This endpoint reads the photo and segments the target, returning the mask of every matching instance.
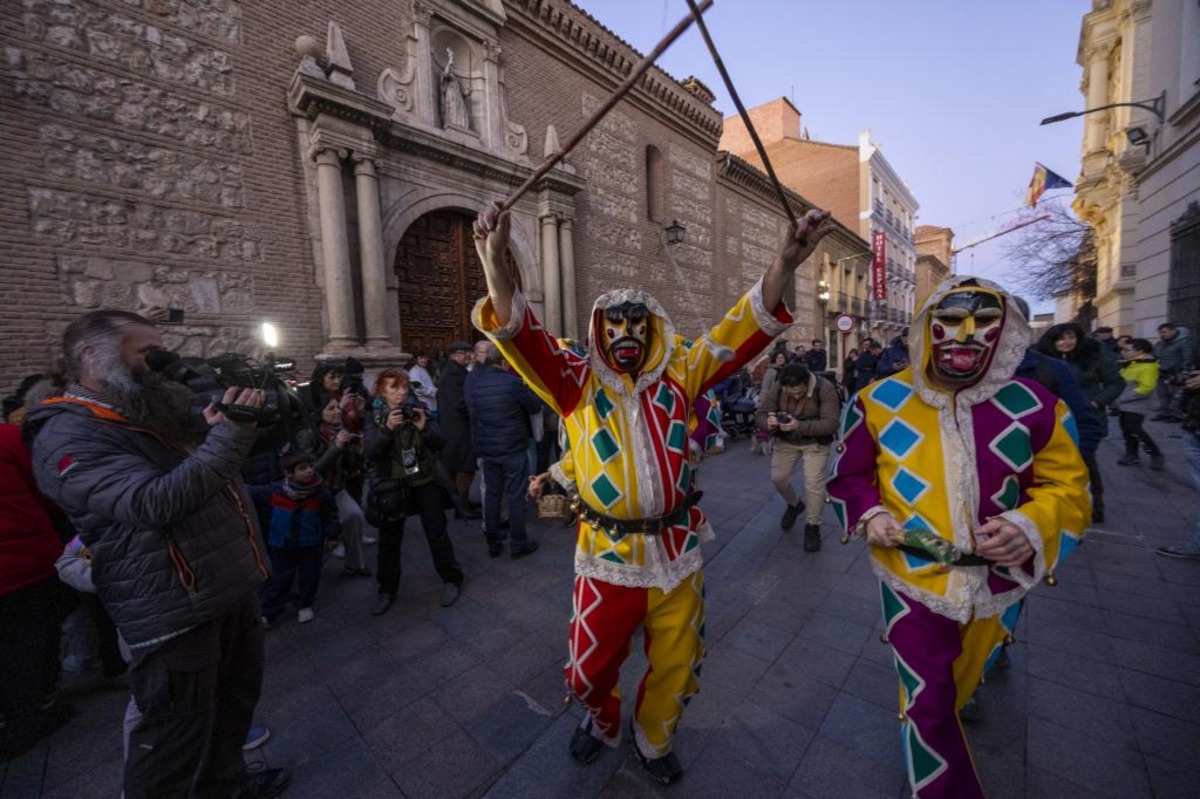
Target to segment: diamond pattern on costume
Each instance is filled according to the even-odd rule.
[[[1006,510],[1011,510],[1015,508],[1019,502],[1020,498],[1020,487],[1019,482],[1015,476],[1009,475],[1004,480],[1000,490],[993,494],[991,498],[996,505]]]
[[[690,464],[684,463],[681,467],[680,477],[676,484],[680,491],[687,493],[690,484],[691,472]]]
[[[912,708],[918,696],[926,685],[926,681],[913,669],[907,663],[900,655],[893,650],[895,665],[903,693],[904,704],[903,708],[907,711]]]
[[[859,413],[853,398],[847,404],[844,410],[841,422],[840,431],[840,436],[844,441],[849,435],[863,420],[863,416]]]
[[[606,429],[601,429],[592,436],[591,441],[595,452],[602,463],[607,463],[611,460],[619,453],[620,449],[612,434]]]
[[[675,403],[675,397],[666,383],[662,383],[659,387],[653,402],[660,407],[661,407],[669,414],[673,411]]]
[[[1017,382],[1010,382],[1002,388],[992,397],[991,402],[1001,409],[1007,415],[1011,418],[1016,419],[1042,408],[1042,403],[1031,390]]]
[[[911,609],[901,596],[886,584],[880,583],[881,597],[886,630],[890,632],[894,623],[910,613]]]
[[[838,523],[842,530],[846,530],[847,526],[847,514],[845,501],[829,497],[830,503]]]
[[[890,454],[894,455],[898,459],[904,459],[923,438],[921,433],[899,418],[895,418],[883,429],[878,438],[879,444]]]
[[[895,379],[887,379],[876,384],[869,393],[870,398],[893,412],[898,411],[914,393],[914,389],[907,384]]]
[[[607,419],[614,407],[613,403],[607,396],[606,391],[602,388],[595,392],[593,403],[599,417],[602,421]]]
[[[921,789],[932,782],[948,769],[948,762],[924,742],[915,726],[911,723],[907,723],[904,739],[904,750],[911,783],[917,796]]]
[[[588,617],[598,609],[602,602],[602,597],[589,578],[583,578],[578,581],[573,599],[574,616],[578,623],[575,629],[577,634],[570,641],[568,666],[569,682],[576,685],[586,685],[587,689],[580,696],[582,701],[592,693],[592,684],[587,678],[587,671],[583,664],[599,647],[599,640],[590,627]]]
[[[687,439],[687,428],[684,422],[676,420],[672,421],[668,429],[667,440],[667,449],[678,454],[685,454],[686,443]]]
[[[1067,530],[1062,530],[1060,533],[1058,557],[1053,567],[1057,568],[1066,558],[1080,543],[1080,536]]]
[[[624,495],[606,475],[602,474],[591,482],[591,487],[597,498],[603,503],[606,508],[610,508]]]
[[[932,487],[931,483],[923,480],[914,473],[904,467],[900,467],[891,481],[892,486],[909,505],[913,505]]]
[[[1007,465],[1017,471],[1024,471],[1032,464],[1033,456],[1032,446],[1028,429],[1018,422],[1014,422],[994,439],[987,447]]]

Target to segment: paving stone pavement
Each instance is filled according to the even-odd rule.
[[[570,606],[572,535],[558,523],[536,523],[533,533],[543,548],[525,560],[489,559],[478,527],[452,522],[452,535],[468,578],[462,598],[450,610],[438,607],[438,585],[422,535],[408,535],[400,600],[387,616],[371,617],[374,581],[339,577],[340,562],[327,563],[313,624],[288,622],[268,633],[266,679],[258,716],[273,730],[271,740],[247,760],[294,769],[290,799],[375,797],[525,799],[560,797],[647,797],[671,794],[648,784],[627,744],[583,769],[565,751],[580,709],[565,705],[562,671]],[[968,730],[991,797],[1194,797],[1200,795],[1200,564],[1156,557],[1153,547],[1187,538],[1200,505],[1183,463],[1177,429],[1151,424],[1167,453],[1169,472],[1118,467],[1119,445],[1113,437],[1102,445],[1100,459],[1108,487],[1108,519],[1065,564],[1057,587],[1040,586],[1029,600],[1009,669],[983,687],[984,720]],[[828,512],[823,550],[803,552],[801,526],[783,534],[777,525],[784,506],[769,486],[767,460],[738,443],[702,466],[703,505],[719,536],[707,549],[708,651],[700,691],[682,721],[676,744],[687,774],[674,793],[703,797],[905,797],[896,711],[897,687],[888,649],[882,642],[877,590],[861,542],[839,547]],[[115,797],[119,795],[123,690],[73,690],[80,713],[73,722],[0,773],[2,797]],[[644,661],[636,644],[622,678],[625,696],[633,696]]]

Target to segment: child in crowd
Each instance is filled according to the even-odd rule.
[[[262,588],[262,610],[265,623],[269,628],[280,614],[284,597],[289,594],[294,580],[298,583],[297,617],[300,623],[307,623],[315,617],[312,608],[318,586],[325,540],[338,540],[340,534],[337,507],[319,475],[315,472],[312,457],[304,453],[285,456],[281,464],[285,473],[283,481],[275,486],[271,499],[271,514],[267,540],[272,566],[272,575]]]
[[[1120,347],[1121,361],[1120,377],[1126,381],[1126,388],[1116,401],[1119,412],[1119,420],[1126,447],[1125,455],[1117,462],[1121,465],[1140,465],[1139,444],[1143,446],[1150,457],[1150,468],[1162,472],[1165,468],[1163,452],[1143,428],[1144,418],[1149,411],[1159,378],[1159,365],[1153,353],[1153,345],[1147,339],[1133,339]]]

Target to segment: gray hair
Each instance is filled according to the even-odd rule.
[[[119,351],[124,328],[131,325],[154,326],[152,322],[135,313],[121,310],[101,310],[87,313],[73,321],[64,332],[62,344],[62,353],[59,363],[59,379],[64,382],[78,382],[83,368],[83,351],[87,345],[103,345],[103,360],[110,363],[115,355],[119,360]]]

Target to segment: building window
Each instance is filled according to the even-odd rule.
[[[662,222],[664,218],[665,207],[664,186],[665,179],[662,152],[655,145],[647,145],[645,152],[646,192],[647,218],[654,222]]]

